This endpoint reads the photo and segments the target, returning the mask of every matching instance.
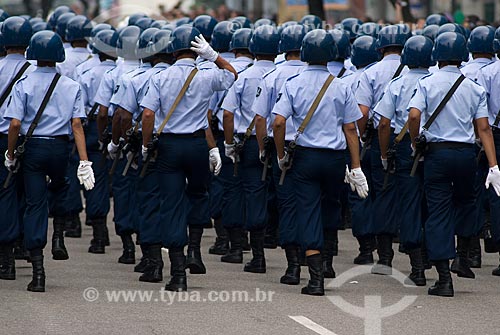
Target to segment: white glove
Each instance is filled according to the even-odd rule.
[[[278,155],[277,159],[279,168],[283,171],[289,169],[290,167],[285,166],[285,164],[288,160],[289,159],[289,155],[288,152],[285,151],[285,153],[282,159],[280,159]]]
[[[267,154],[266,150],[261,150],[263,151],[259,151],[259,159],[262,164],[265,164],[265,162]]]
[[[367,197],[368,196],[368,192],[369,190],[367,180],[364,174],[361,169],[362,168],[356,168],[351,170],[349,177],[350,186],[352,191],[356,191],[359,197],[363,198],[363,199]]]
[[[222,162],[218,147],[214,147],[216,148],[212,148],[209,152],[209,155],[210,171],[214,173],[215,176],[219,175],[222,166]]]
[[[383,168],[383,169],[385,172],[388,168],[388,163],[387,159],[385,159],[381,157],[381,161]]]
[[[350,184],[350,177],[349,179],[350,173],[349,168],[347,164],[346,167],[345,174],[344,183],[349,184]]]
[[[107,149],[109,156],[111,160],[115,160],[116,157],[118,152],[119,146],[119,144],[114,144],[111,140],[107,147]]]
[[[88,161],[80,161],[80,164],[77,171],[77,176],[81,185],[84,185],[86,191],[87,190],[88,191],[94,188],[95,181],[94,174],[94,173],[91,166],[92,166],[92,162]]]
[[[232,144],[228,144],[225,142],[224,141],[225,151],[225,156],[231,159],[233,163],[235,163],[236,157],[235,147],[234,143]]]
[[[200,57],[210,61],[215,62],[218,57],[218,53],[213,50],[213,49],[208,42],[204,39],[203,35],[199,34],[201,35],[195,37],[195,41],[192,41],[191,44],[192,45],[191,50],[197,53]]]
[[[11,160],[8,156],[8,150],[6,150],[5,153],[5,159],[4,164],[6,168],[10,171],[11,170],[13,170],[16,165],[17,159],[15,158]]]
[[[487,176],[486,183],[485,182],[486,189],[489,189],[489,186],[492,185],[498,197],[499,195],[500,197],[500,171],[498,165],[494,165],[496,166],[490,168]]]

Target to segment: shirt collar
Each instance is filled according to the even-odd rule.
[[[322,71],[329,72],[327,66],[319,65],[307,65],[306,71]]]
[[[285,63],[283,64],[290,66],[302,66],[306,65],[305,63],[299,60],[288,60],[290,61],[285,61]]]
[[[195,59],[189,58],[183,58],[178,60],[177,60],[174,65],[177,66],[187,66],[194,67],[195,65]]]
[[[26,60],[26,57],[25,59],[24,55],[19,54],[15,53],[17,54],[7,54],[5,57],[5,59],[18,60]]]
[[[141,68],[147,68],[145,69],[149,68],[153,68],[152,67],[151,63],[147,62],[148,63],[141,63]]]
[[[396,60],[400,61],[401,57],[400,55],[394,54],[390,54],[386,56],[380,61],[392,61]]]
[[[414,69],[409,69],[409,73],[424,74],[428,74],[429,72],[429,70],[424,68],[412,68]]]
[[[470,64],[471,63],[477,63],[484,64],[488,64],[492,62],[493,62],[493,60],[488,58],[478,58],[471,60]]]
[[[253,66],[258,67],[266,67],[273,66],[275,65],[273,61],[263,60],[257,60],[259,61],[255,61]]]
[[[460,69],[456,66],[452,65],[447,65],[449,66],[442,67],[439,71],[454,73],[458,73],[461,74],[461,73]]]
[[[114,65],[116,64],[115,61],[108,59],[105,60],[100,63],[103,64],[110,64]]]
[[[235,59],[235,55],[233,53],[229,52],[223,52],[219,54],[221,57],[227,60],[230,59]]]
[[[234,62],[249,62],[253,63],[254,61],[255,60],[249,57],[244,56],[240,56],[231,61],[231,63]]]
[[[123,60],[122,63],[124,65],[128,65],[139,66],[140,64],[141,63],[137,60]]]
[[[73,47],[75,48],[71,48],[72,52],[80,53],[84,53],[89,54],[88,50],[87,48],[79,47]]]
[[[157,63],[154,67],[155,68],[166,68],[170,66],[169,64],[164,62],[159,62],[161,63]]]
[[[47,73],[55,73],[57,72],[55,67],[36,67],[36,70],[35,68],[34,72]]]

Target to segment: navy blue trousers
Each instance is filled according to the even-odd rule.
[[[65,206],[69,188],[69,182],[67,177],[67,171],[69,152],[69,148],[68,141],[61,139],[43,139],[31,138],[26,145],[23,161],[23,170],[26,199],[26,209],[24,219],[24,223],[25,245],[28,250],[44,248],[47,242],[47,238],[48,216],[49,210],[54,217],[62,217],[67,216],[68,212]],[[49,207],[48,198],[50,193],[52,200]],[[46,176],[50,177],[50,183],[47,184]]]
[[[410,136],[407,135],[399,144],[397,148],[396,159],[396,172],[395,176],[397,184],[397,188],[398,200],[397,204],[400,214],[400,241],[408,251],[421,247],[423,235],[423,230],[426,214],[424,203],[423,172],[421,166],[414,177],[410,177],[413,162]]]
[[[187,230],[188,225],[204,227],[210,218],[208,189],[209,175],[208,146],[205,138],[195,138],[177,137],[173,135],[164,135],[160,137],[157,161],[161,200],[160,209],[160,220],[162,227],[162,235],[163,245],[168,248],[181,248],[188,244]]]
[[[324,216],[329,215],[327,219],[333,222],[335,228],[338,228],[341,220],[340,215],[340,195],[344,186],[345,166],[345,160],[344,151],[325,150],[321,149],[298,148],[295,153],[293,164],[294,174],[294,182],[296,197],[296,218],[301,240],[302,250],[323,250],[323,244]]]
[[[496,242],[500,245],[500,197],[498,197],[493,188],[490,186],[489,190],[487,190],[488,197],[490,202],[491,226],[492,235]],[[500,131],[494,131],[494,141],[495,143],[497,160],[500,161]]]
[[[105,218],[108,214],[110,209],[109,190],[109,176],[107,166],[107,162],[102,162],[102,154],[99,149],[98,140],[98,134],[96,122],[91,120],[86,128],[86,142],[87,152],[89,159],[92,163],[92,168],[94,172],[95,181],[95,185],[93,189],[89,191],[84,191],[86,203],[85,209],[87,218],[90,219]]]
[[[455,233],[460,237],[473,237],[476,225],[475,198],[474,186],[476,169],[476,158],[474,149],[471,144],[470,148],[439,149],[431,150],[425,155],[424,168],[424,184],[428,206],[429,216],[425,224],[425,239],[430,260],[440,260],[451,259],[455,257]]]
[[[19,184],[17,180],[21,173],[13,175],[11,182],[7,188],[3,188],[3,185],[8,174],[8,170],[2,165],[0,168],[0,217],[2,218],[0,221],[0,244],[6,244],[15,242],[21,231],[18,200],[18,190]],[[0,134],[0,153],[4,153],[7,149],[7,134]],[[2,164],[4,160],[4,157],[2,157]]]
[[[69,181],[70,188],[68,194],[67,203],[66,207],[68,211],[68,214],[76,214],[80,213],[83,209],[83,205],[81,197],[81,192],[82,188],[77,177],[77,172],[79,164],[79,158],[77,150],[72,154],[71,153],[74,147],[74,140],[68,143],[69,149],[69,163],[67,171],[67,177]]]
[[[114,219],[116,234],[120,236],[132,234],[138,232],[138,208],[136,192],[137,172],[134,174],[131,168],[126,176],[122,176],[122,174],[126,164],[126,160],[123,156],[117,164],[117,165],[112,177],[113,203]]]
[[[217,140],[217,145],[223,164],[227,167],[217,176],[211,176],[210,179],[209,189],[210,207],[210,217],[215,220],[221,218],[223,210],[224,202],[224,187],[225,179],[228,178],[227,173],[230,168],[232,164],[231,160],[224,155],[225,150],[223,142],[224,142],[224,138],[220,136]]]

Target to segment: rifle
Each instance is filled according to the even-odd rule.
[[[293,140],[288,145],[285,149],[285,150],[288,155],[285,155],[287,159],[286,160],[284,164],[284,169],[282,170],[279,182],[279,186],[283,185],[285,176],[286,176],[286,171],[291,167],[293,160],[294,154],[296,147],[296,142],[297,141]]]
[[[141,147],[141,139],[138,133],[138,127],[139,123],[137,123],[135,127],[127,130],[126,134],[127,138],[127,142],[122,150],[124,156],[127,157],[127,163],[121,176],[126,176],[129,169],[131,167],[134,160],[136,158]],[[131,153],[131,155],[127,154]]]
[[[266,181],[268,169],[272,166],[269,164],[270,159],[271,147],[271,143],[272,145],[270,138],[267,136],[263,138],[264,149],[265,153],[265,159],[263,163],[264,165],[261,180]]]
[[[105,166],[106,164],[108,154],[107,147],[111,139],[107,130],[106,128],[101,136],[101,140],[100,144],[99,149],[101,152],[101,160],[100,162],[101,166]]]
[[[115,171],[122,154],[122,150],[125,144],[125,140],[122,138],[120,138],[117,151],[111,168],[109,172],[110,177],[111,176],[113,175]]]
[[[253,129],[255,125],[255,117],[254,117],[251,122],[242,138],[241,138],[237,135],[236,134],[233,138],[235,146],[235,159],[234,166],[233,175],[236,176],[238,175],[238,164],[240,161],[240,154],[246,142],[251,136]]]
[[[146,174],[147,170],[150,163],[151,162],[155,160],[156,152],[158,147],[159,141],[158,134],[154,133],[151,140],[148,144],[147,146],[147,150],[146,154],[143,158],[143,167],[141,171],[140,176],[142,179]]]
[[[25,152],[24,143],[23,143],[17,147],[14,153],[14,156],[16,160],[16,163],[13,168],[9,169],[9,172],[7,177],[3,185],[4,189],[7,189],[13,176],[13,174],[17,173],[21,165],[21,160],[24,153]]]
[[[364,160],[363,159],[366,154],[367,149],[371,146],[372,141],[375,134],[375,130],[373,118],[369,118],[366,125],[365,129],[361,137],[361,140],[363,144],[360,156],[360,160]]]

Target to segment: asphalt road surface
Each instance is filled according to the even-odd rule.
[[[500,277],[492,277],[491,272],[498,264],[498,254],[483,255],[483,268],[475,270],[476,280],[460,279],[454,276],[455,298],[428,297],[426,288],[404,287],[398,280],[402,275],[390,277],[365,274],[369,268],[355,267],[352,263],[357,247],[350,230],[340,232],[340,251],[335,260],[336,280],[325,282],[328,286],[326,297],[308,297],[300,294],[300,288],[307,283],[307,269],[302,267],[302,286],[288,286],[278,283],[285,267],[284,252],[280,249],[266,250],[267,274],[249,274],[242,271],[243,265],[224,264],[219,261],[220,256],[208,255],[207,249],[214,239],[214,230],[206,230],[202,248],[208,273],[204,275],[188,275],[188,293],[174,293],[162,291],[165,282],[156,284],[138,282],[139,274],[133,272],[133,266],[118,264],[121,244],[117,236],[111,236],[111,246],[107,248],[105,256],[86,253],[92,233],[90,227],[84,227],[83,239],[66,239],[70,257],[70,261],[53,261],[50,257],[50,246],[46,251],[46,268],[47,280],[45,293],[32,293],[25,291],[31,276],[31,265],[23,261],[17,261],[17,281],[0,281],[0,334],[10,335],[51,334],[105,335],[152,334],[214,334],[333,335],[382,334],[386,335],[439,334],[500,335],[498,323],[500,316]],[[396,253],[394,267],[405,275],[410,271],[407,256]],[[169,270],[168,256],[164,250],[164,279],[168,280]],[[428,283],[433,283],[438,275],[431,269],[428,273]],[[141,253],[137,247],[137,259]],[[247,252],[245,260],[251,259]]]

